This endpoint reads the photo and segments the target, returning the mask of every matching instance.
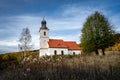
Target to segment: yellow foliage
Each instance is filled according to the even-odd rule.
[[[3,55],[2,60],[9,60],[9,56],[6,54],[7,55]]]
[[[113,51],[120,51],[120,43],[116,43],[112,48]]]
[[[28,58],[33,59],[33,56],[31,55],[29,55]]]

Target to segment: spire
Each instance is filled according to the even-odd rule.
[[[43,20],[41,22],[41,28],[39,29],[48,29],[46,25],[47,23],[45,19],[44,18],[43,16]]]
[[[43,20],[46,20],[44,18],[46,17],[44,15]]]

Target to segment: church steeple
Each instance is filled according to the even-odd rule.
[[[46,25],[46,22],[43,17],[43,20],[41,22],[41,26],[39,31],[40,35],[40,39],[39,37],[40,41],[40,46],[39,55],[41,56],[47,54],[48,52],[49,44],[48,46],[49,36],[49,30]]]
[[[47,26],[45,25],[47,24],[46,19],[45,21],[43,17],[43,20],[41,22],[41,26],[40,30],[43,29],[47,29],[48,30]]]

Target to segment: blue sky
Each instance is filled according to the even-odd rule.
[[[39,32],[38,32],[41,25],[41,21],[45,15],[45,18],[47,22],[47,26],[50,30],[50,38],[57,38],[59,39],[76,41],[78,43],[80,42],[81,32],[82,27],[85,22],[87,17],[96,11],[98,11],[105,15],[114,27],[114,30],[116,30],[116,32],[120,32],[120,1],[118,0],[0,0],[0,53],[9,52],[18,51],[17,45],[18,47],[18,41],[23,28],[28,27],[30,30],[32,37],[32,43],[34,47],[32,48],[37,49],[39,48]]]

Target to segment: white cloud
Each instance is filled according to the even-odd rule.
[[[113,29],[120,33],[120,17],[119,19],[120,14],[115,14],[111,16],[110,15],[109,20],[113,26]]]
[[[50,36],[51,39],[63,39],[65,41],[77,41],[75,42],[80,43],[80,33],[79,32],[75,34],[68,34],[57,36]]]
[[[14,40],[12,41],[11,41],[7,40],[9,41],[5,40],[4,41],[0,41],[0,52],[9,52],[18,51],[18,42]]]
[[[33,49],[39,49],[39,34],[35,34],[37,35],[33,35],[32,38]]]
[[[9,46],[7,47],[12,46],[17,46],[18,44],[18,42],[14,40],[15,41],[10,41],[4,40],[6,41],[0,41],[0,46]]]

